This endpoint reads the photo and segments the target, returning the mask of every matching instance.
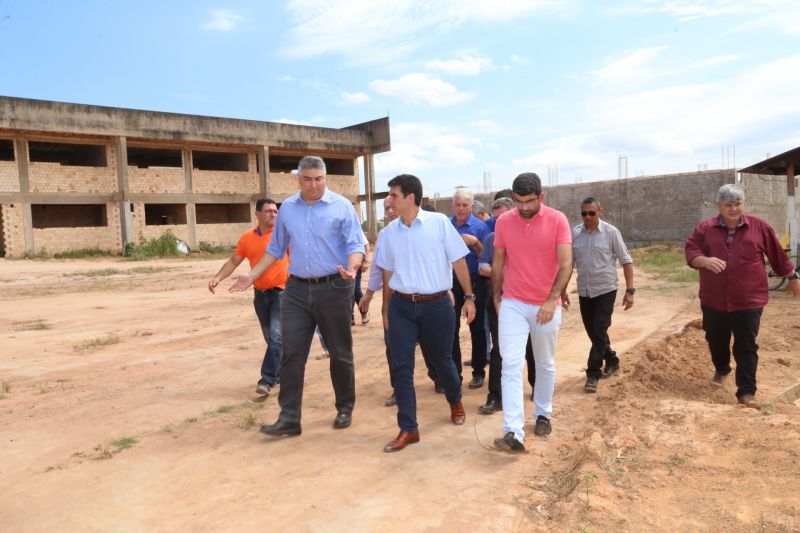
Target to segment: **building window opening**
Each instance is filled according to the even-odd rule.
[[[199,170],[224,171],[232,171],[247,172],[249,169],[249,161],[248,154],[244,153],[212,152],[204,151],[192,151],[193,168]]]
[[[186,204],[144,204],[145,218],[145,225],[184,225],[187,223],[186,208]]]
[[[160,167],[174,167],[179,168],[183,166],[182,159],[182,152],[179,150],[173,150],[153,148],[127,147],[128,165],[139,168]]]
[[[106,167],[107,163],[106,147],[102,145],[81,144],[29,141],[29,158],[30,162],[45,162],[58,163],[62,165],[69,166]]]
[[[299,162],[302,156],[298,156],[276,155],[270,154],[269,159],[269,166],[270,172],[279,173],[291,173],[296,171]],[[328,157],[323,156],[326,166],[326,173],[332,175],[354,175],[355,163],[355,159],[344,159]]]
[[[45,205],[36,204],[31,205],[33,229],[89,227],[108,227],[106,204],[70,205]]]
[[[196,220],[197,224],[216,224],[239,223],[249,223],[251,220],[251,204],[196,204]]]
[[[15,161],[14,145],[13,141],[10,140],[0,139],[0,161]]]

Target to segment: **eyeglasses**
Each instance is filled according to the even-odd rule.
[[[580,213],[581,217],[588,217],[586,216],[594,217],[597,213],[596,211],[592,210],[590,211],[581,211]]]

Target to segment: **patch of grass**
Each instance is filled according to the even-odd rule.
[[[118,269],[112,268],[108,268],[102,269],[88,271],[84,271],[71,273],[66,273],[62,276],[69,277],[102,277],[122,274],[125,272]]]
[[[118,449],[115,451],[120,451],[131,447],[138,442],[134,437],[126,437],[128,436],[115,440],[110,443],[110,444]]]
[[[168,231],[160,237],[151,239],[138,243],[126,243],[123,256],[131,260],[142,260],[149,257],[173,257],[179,255],[177,237],[170,231]]]
[[[217,413],[228,413],[233,411],[234,410],[234,406],[230,405],[223,405],[218,407],[215,411]]]
[[[670,457],[670,461],[672,464],[679,465],[685,465],[687,461],[687,458],[676,454]]]
[[[771,404],[767,403],[764,403],[759,406],[759,410],[765,415],[770,415],[774,413],[775,411],[775,407]]]
[[[247,430],[253,427],[258,424],[257,419],[255,415],[251,413],[244,417],[241,426],[243,430]]]
[[[146,337],[154,335],[154,332],[147,330],[136,330],[132,335],[135,337]]]
[[[29,331],[46,330],[51,329],[52,326],[49,323],[42,319],[37,319],[35,320],[14,322],[13,324],[19,326],[19,331]]]
[[[229,253],[231,248],[224,246],[220,245],[216,245],[204,241],[198,242],[198,251],[200,252],[214,254],[224,254]]]
[[[3,380],[0,380],[0,391],[2,391],[2,393],[9,393],[11,389],[11,384]]]
[[[120,342],[120,338],[116,335],[108,335],[110,336],[87,340],[73,346],[75,352],[91,351],[100,349],[110,345],[116,344]]]
[[[191,424],[199,422],[197,417],[188,417],[182,421],[186,424]]]
[[[698,282],[698,273],[686,265],[684,252],[683,248],[668,243],[656,245],[645,248],[634,249],[630,251],[636,266],[649,273],[657,274],[661,278],[667,281],[679,283],[684,282]]]
[[[97,248],[88,248],[84,249],[80,249],[61,252],[53,254],[53,257],[57,259],[80,259],[96,257],[104,257],[116,255],[114,252]]]

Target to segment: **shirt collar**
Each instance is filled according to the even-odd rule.
[[[323,194],[320,198],[316,203],[321,202],[328,204],[332,203],[334,199],[334,193],[326,186],[325,192]],[[302,202],[307,205],[314,205],[312,204],[308,204],[302,197],[302,192],[297,192],[295,200],[297,203]]]
[[[603,232],[604,230],[604,226],[606,223],[601,219],[596,229],[596,231]],[[580,223],[580,227],[583,232],[589,233],[589,231],[586,227],[584,223]]]
[[[471,213],[470,213],[468,217],[464,223],[459,226],[455,226],[458,227],[465,226],[470,227],[474,225],[475,221],[476,221],[480,220],[476,217]],[[457,223],[455,215],[454,215],[450,217],[453,224],[456,225]]]

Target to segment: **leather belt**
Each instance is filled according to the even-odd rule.
[[[255,291],[264,293],[277,292],[281,292],[285,289],[283,289],[279,287],[274,287],[272,288],[254,288]]]
[[[341,277],[338,273],[322,277],[308,278],[302,278],[294,275],[290,275],[290,278],[302,282],[312,284],[318,284],[327,282]]]
[[[448,291],[443,291],[438,293],[430,294],[409,294],[395,291],[394,294],[402,298],[415,302],[426,302],[434,300],[439,299],[448,295]]]

